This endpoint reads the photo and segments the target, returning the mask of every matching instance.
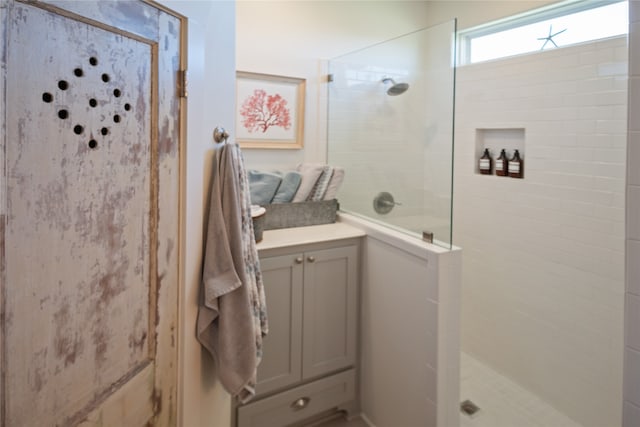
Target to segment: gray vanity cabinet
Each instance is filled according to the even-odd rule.
[[[288,386],[301,380],[302,364],[302,330],[303,300],[303,254],[292,254],[279,256],[267,257],[260,260],[268,311],[269,332],[263,343],[263,357],[258,369],[258,381],[256,390],[259,395]]]
[[[329,249],[305,252],[304,257],[305,264],[304,273],[302,375],[303,379],[316,377],[354,364],[356,359],[357,293],[357,246],[345,246]]]
[[[355,402],[355,374],[357,350],[359,243],[358,238],[340,241],[284,248],[262,252],[260,259],[266,296],[269,320],[269,335],[264,339],[263,358],[258,370],[257,396],[252,402],[237,408],[237,427],[271,426],[280,427],[298,422],[326,410]]]

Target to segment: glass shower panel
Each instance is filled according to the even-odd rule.
[[[342,210],[421,237],[424,232],[433,233],[434,243],[449,248],[451,244],[452,222],[452,177],[455,62],[455,20],[409,34],[332,59],[328,64],[333,81],[329,84],[328,121],[328,158],[330,164],[345,167],[345,178],[339,197]]]

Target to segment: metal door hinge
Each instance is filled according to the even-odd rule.
[[[187,70],[179,70],[178,73],[178,91],[179,97],[183,98],[187,98],[188,94],[187,74]]]

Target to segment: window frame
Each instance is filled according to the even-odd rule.
[[[490,60],[486,60],[471,62],[471,40],[477,38],[527,25],[584,11],[618,3],[627,2],[632,0],[569,0],[549,5],[526,12],[497,20],[467,29],[458,32],[458,65],[469,65],[489,61]],[[491,60],[495,60],[516,56],[518,54],[502,56]],[[520,54],[535,53],[533,52],[523,52]]]

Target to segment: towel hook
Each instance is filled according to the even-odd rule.
[[[215,142],[218,143],[226,142],[229,137],[229,135],[227,131],[223,128],[219,126],[218,126],[214,129],[213,133],[213,137]]]

